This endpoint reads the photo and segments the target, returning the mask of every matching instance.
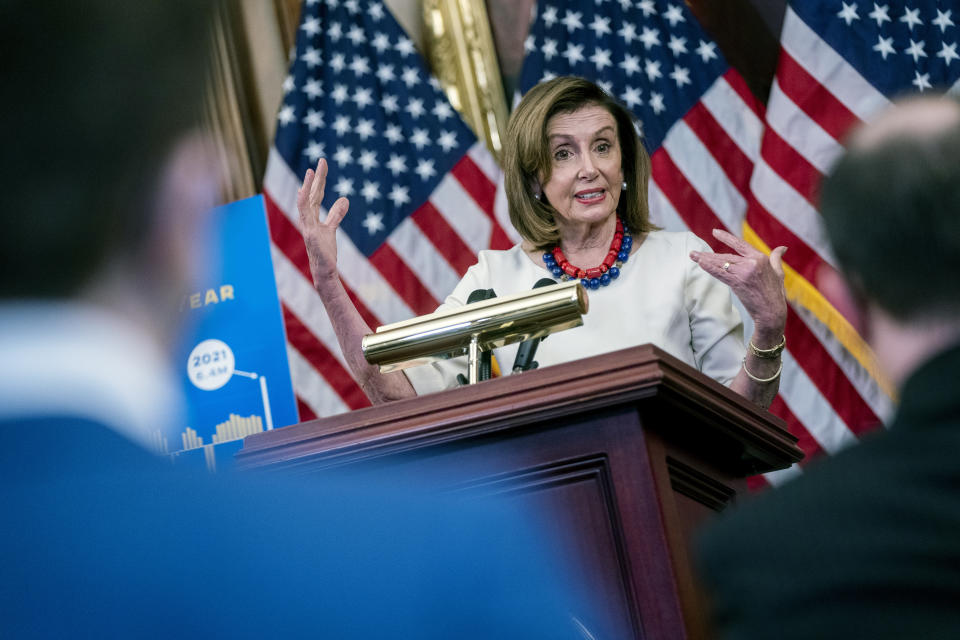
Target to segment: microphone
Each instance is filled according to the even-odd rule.
[[[469,304],[497,297],[493,289],[477,289],[470,293],[465,304]]]
[[[533,359],[540,342],[545,338],[535,338],[522,342],[517,352],[513,366],[512,373],[517,373],[538,367],[538,363]],[[555,280],[548,278],[542,278],[534,284],[533,289],[549,286],[557,284]]]
[[[480,356],[479,370],[478,375],[478,381],[489,380],[492,375],[492,353],[488,351],[483,351]],[[469,304],[495,298],[496,295],[493,289],[478,289],[471,292],[468,297],[466,304]],[[458,374],[458,382],[462,385],[466,385],[467,381],[463,374]]]

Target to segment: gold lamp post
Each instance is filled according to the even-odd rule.
[[[546,336],[551,333],[583,325],[582,315],[588,311],[588,298],[584,287],[576,280],[509,296],[473,303],[454,310],[424,315],[409,320],[382,326],[362,339],[362,350],[367,361],[378,366],[383,373],[464,355],[468,356],[468,380],[472,384],[478,381],[479,357],[482,352],[505,345]]]

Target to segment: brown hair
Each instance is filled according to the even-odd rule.
[[[558,243],[559,233],[554,217],[555,211],[550,204],[534,197],[534,185],[549,180],[552,164],[547,141],[547,126],[552,116],[574,112],[584,107],[596,105],[603,108],[612,115],[617,125],[623,175],[628,188],[621,197],[616,208],[626,227],[635,235],[658,228],[650,223],[647,194],[650,171],[650,159],[635,130],[631,113],[596,84],[579,77],[563,76],[538,84],[527,93],[514,111],[508,124],[503,159],[506,192],[511,222],[523,238],[542,250]]]

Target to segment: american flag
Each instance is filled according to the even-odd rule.
[[[782,32],[778,69],[765,114],[764,133],[751,180],[751,195],[744,232],[753,243],[763,246],[789,245],[786,287],[793,304],[786,330],[793,348],[786,360],[780,396],[773,409],[786,419],[810,459],[851,444],[893,412],[892,391],[875,368],[870,351],[848,323],[815,289],[818,268],[831,269],[837,266],[823,235],[817,208],[816,186],[843,150],[843,134],[854,124],[865,121],[899,95],[954,88],[960,77],[960,57],[957,52],[958,30],[954,23],[956,2],[905,2],[863,3],[824,0],[797,2],[788,7]]]
[[[296,193],[306,170],[324,156],[330,163],[324,209],[341,195],[350,198],[350,209],[338,235],[338,259],[342,278],[350,296],[371,328],[434,311],[483,249],[512,247],[512,226],[500,223],[493,211],[499,167],[450,104],[405,33],[382,3],[352,0],[307,0],[304,4],[289,74],[283,82],[284,98],[278,114],[277,131],[263,182],[278,291],[283,309],[292,377],[301,420],[343,412],[370,404],[350,375],[322,305],[313,287],[298,223]]]
[[[761,248],[788,245],[786,286],[790,303],[781,390],[770,410],[784,418],[810,460],[848,445],[893,413],[892,393],[876,371],[868,347],[816,289],[816,274],[821,265],[834,266],[816,210],[816,185],[842,150],[842,135],[854,123],[866,119],[899,92],[951,85],[960,74],[952,10],[927,2],[868,4],[807,0],[787,9],[777,76],[767,105],[758,104],[737,72],[729,68],[715,43],[704,33],[683,3],[648,0],[595,1],[543,0],[528,39],[522,90],[556,75],[573,74],[593,79],[633,110],[653,161],[649,201],[654,222],[670,230],[690,229],[719,251],[727,250],[709,234],[713,227],[725,228]],[[798,466],[757,479],[754,485],[781,482],[802,471]]]
[[[814,188],[842,149],[842,134],[851,124],[867,119],[898,93],[958,85],[957,13],[945,2],[850,3],[832,0],[808,0],[787,9],[778,74],[767,105],[760,105],[682,3],[647,0],[541,0],[527,42],[522,89],[554,75],[572,73],[594,79],[633,110],[654,162],[649,201],[656,222],[668,229],[690,229],[722,251],[710,234],[711,227],[727,228],[760,247],[788,245],[786,283],[791,303],[783,379],[772,410],[783,417],[810,459],[848,445],[892,413],[891,392],[874,369],[869,351],[847,322],[816,291],[816,270],[834,265],[819,224]],[[331,162],[326,206],[338,195],[349,195],[352,203],[339,244],[343,280],[371,327],[433,310],[482,248],[510,246],[515,233],[493,205],[498,168],[452,110],[408,40],[381,3],[350,0],[306,0],[264,184],[277,278],[286,323],[289,357],[302,420],[364,406],[368,402],[350,377],[323,309],[313,289],[296,221],[295,194],[306,168],[323,155]],[[766,476],[774,485],[800,471],[795,468]]]

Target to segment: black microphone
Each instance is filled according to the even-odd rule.
[[[478,381],[489,380],[492,375],[492,353],[489,351],[481,351],[478,375]],[[468,297],[466,304],[469,304],[495,298],[496,295],[493,289],[478,289],[471,292]],[[467,384],[466,378],[462,374],[458,374],[458,381],[462,384]]]
[[[546,337],[542,338],[535,338],[522,342],[517,352],[513,366],[512,373],[517,373],[538,367],[538,363],[533,359],[540,342]],[[542,278],[534,284],[533,289],[540,288],[557,284],[556,281],[548,278]]]
[[[465,304],[469,304],[497,297],[493,289],[477,289],[470,293]]]

